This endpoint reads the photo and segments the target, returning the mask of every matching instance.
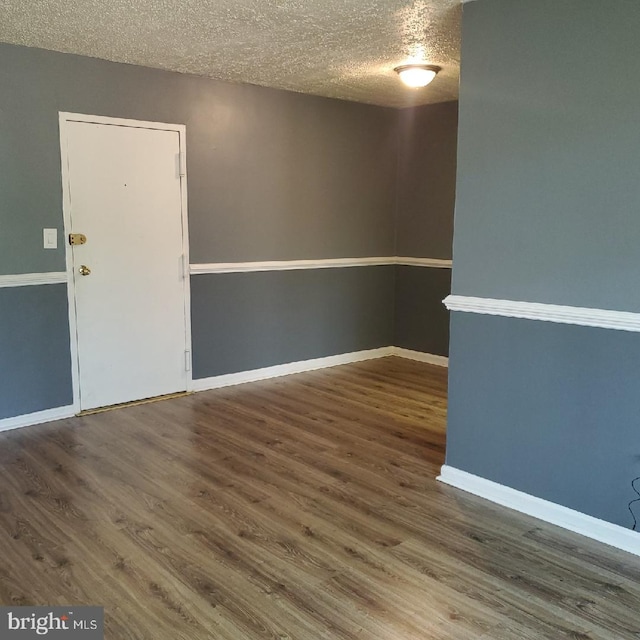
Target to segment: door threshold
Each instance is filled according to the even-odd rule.
[[[76,414],[77,416],[81,417],[128,407],[136,406],[166,400],[187,396],[192,394],[192,392],[186,391],[182,391],[158,396],[111,405],[84,410]]]

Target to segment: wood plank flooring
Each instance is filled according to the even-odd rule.
[[[640,559],[507,510],[434,481],[444,459],[447,370],[394,357],[377,360],[187,396],[0,434],[0,601],[4,604],[93,604],[105,606],[106,637],[112,640],[255,640],[447,640],[640,639]]]

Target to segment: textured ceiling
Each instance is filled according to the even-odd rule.
[[[177,0],[0,0],[0,41],[95,57],[103,59],[201,75],[236,82],[243,82],[325,96],[395,107],[441,102],[458,98],[460,0]],[[443,69],[429,87],[417,90],[405,88],[393,71],[394,66],[412,61],[420,61],[440,65]]]

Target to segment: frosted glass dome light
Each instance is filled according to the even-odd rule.
[[[440,67],[424,64],[407,64],[395,68],[394,71],[397,72],[404,84],[412,88],[418,88],[426,86],[435,78],[436,74],[440,71]]]

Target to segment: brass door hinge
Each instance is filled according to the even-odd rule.
[[[69,234],[69,244],[73,246],[74,245],[81,245],[85,244],[87,240],[85,235],[80,233],[73,233]]]

